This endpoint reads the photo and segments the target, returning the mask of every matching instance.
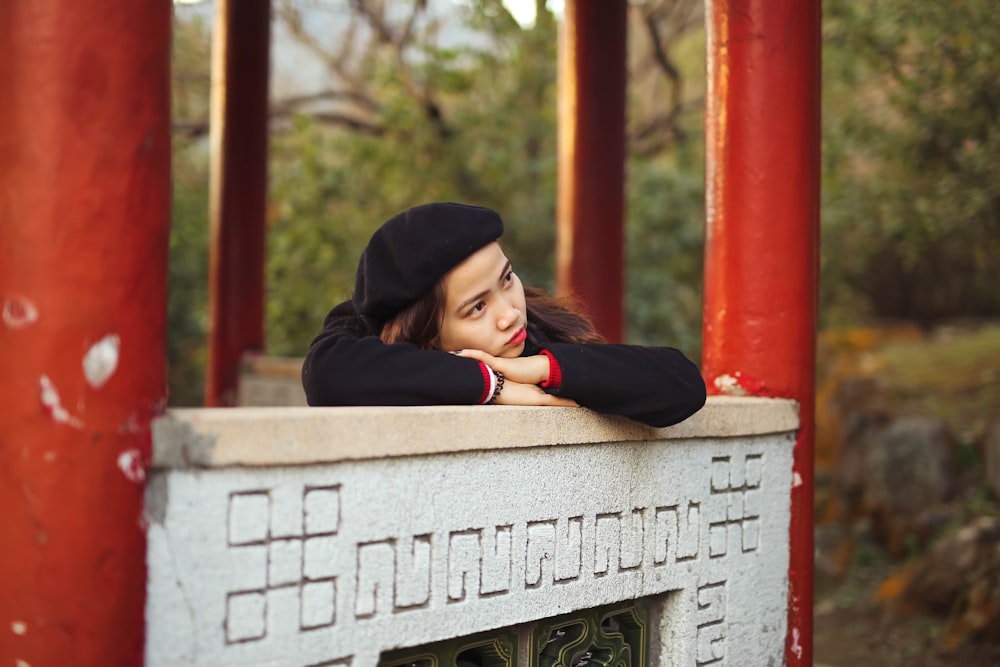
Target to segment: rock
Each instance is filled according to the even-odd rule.
[[[868,480],[868,451],[878,443],[880,433],[890,423],[890,415],[880,407],[879,386],[876,380],[869,378],[847,378],[839,385],[832,400],[833,410],[838,416],[838,454],[835,470],[835,482],[839,519],[846,522],[867,517],[863,501]]]
[[[937,541],[913,568],[896,606],[950,615],[944,644],[954,646],[968,636],[1000,642],[1000,519],[989,516],[980,516]]]
[[[838,523],[816,524],[814,531],[814,566],[817,576],[824,576],[834,578],[842,577],[847,571],[850,566],[854,548],[854,539],[848,526]]]
[[[876,535],[892,556],[904,556],[913,537],[920,544],[930,538],[933,528],[941,523],[938,518],[946,511],[942,506],[952,496],[956,476],[951,438],[944,423],[939,420],[926,417],[904,416],[891,421],[884,427],[876,426],[866,431],[861,440],[864,450],[863,505],[873,519]]]

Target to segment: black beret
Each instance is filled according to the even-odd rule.
[[[428,292],[445,274],[479,249],[499,238],[503,232],[503,223],[499,213],[487,208],[456,203],[430,203],[411,208],[392,217],[375,232],[360,258],[352,301],[358,313],[381,323],[387,321]]]

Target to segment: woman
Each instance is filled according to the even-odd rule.
[[[697,368],[674,348],[603,344],[588,320],[560,301],[523,287],[497,241],[504,231],[500,216],[490,209],[453,203],[434,203],[414,207],[389,219],[374,235],[360,258],[353,298],[330,311],[320,335],[312,342],[303,367],[303,383],[310,405],[392,405],[481,404],[583,406],[600,412],[618,414],[658,427],[680,422],[704,406],[705,386]]]

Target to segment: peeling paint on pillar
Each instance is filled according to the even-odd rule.
[[[68,425],[77,429],[83,429],[84,423],[78,418],[73,416],[63,407],[59,393],[48,376],[42,375],[39,379],[40,400],[45,410],[54,422]]]
[[[18,296],[4,298],[2,313],[2,320],[5,326],[11,329],[21,329],[38,321],[38,312],[36,307],[29,299]]]
[[[39,0],[31,3],[0,2],[0,161],[0,363],[5,379],[0,385],[0,613],[0,662],[4,665],[141,665],[144,633],[145,535],[137,519],[142,515],[144,466],[150,455],[150,420],[162,407],[165,394],[166,287],[170,193],[169,79],[171,2],[144,2]]]
[[[90,386],[97,389],[104,385],[117,369],[121,342],[119,336],[111,334],[106,336],[89,348],[82,361],[85,378]]]

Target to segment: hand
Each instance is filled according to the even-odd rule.
[[[512,381],[505,377],[503,388],[500,394],[496,397],[495,404],[506,405],[546,406],[579,407],[578,403],[571,399],[555,396],[545,392],[535,384],[529,384]]]
[[[480,350],[472,349],[466,349],[455,352],[456,355],[481,361],[494,370],[503,373],[507,381],[511,381],[524,384],[537,385],[548,379],[550,370],[548,357],[544,355],[535,355],[524,357],[509,358],[495,357]]]

